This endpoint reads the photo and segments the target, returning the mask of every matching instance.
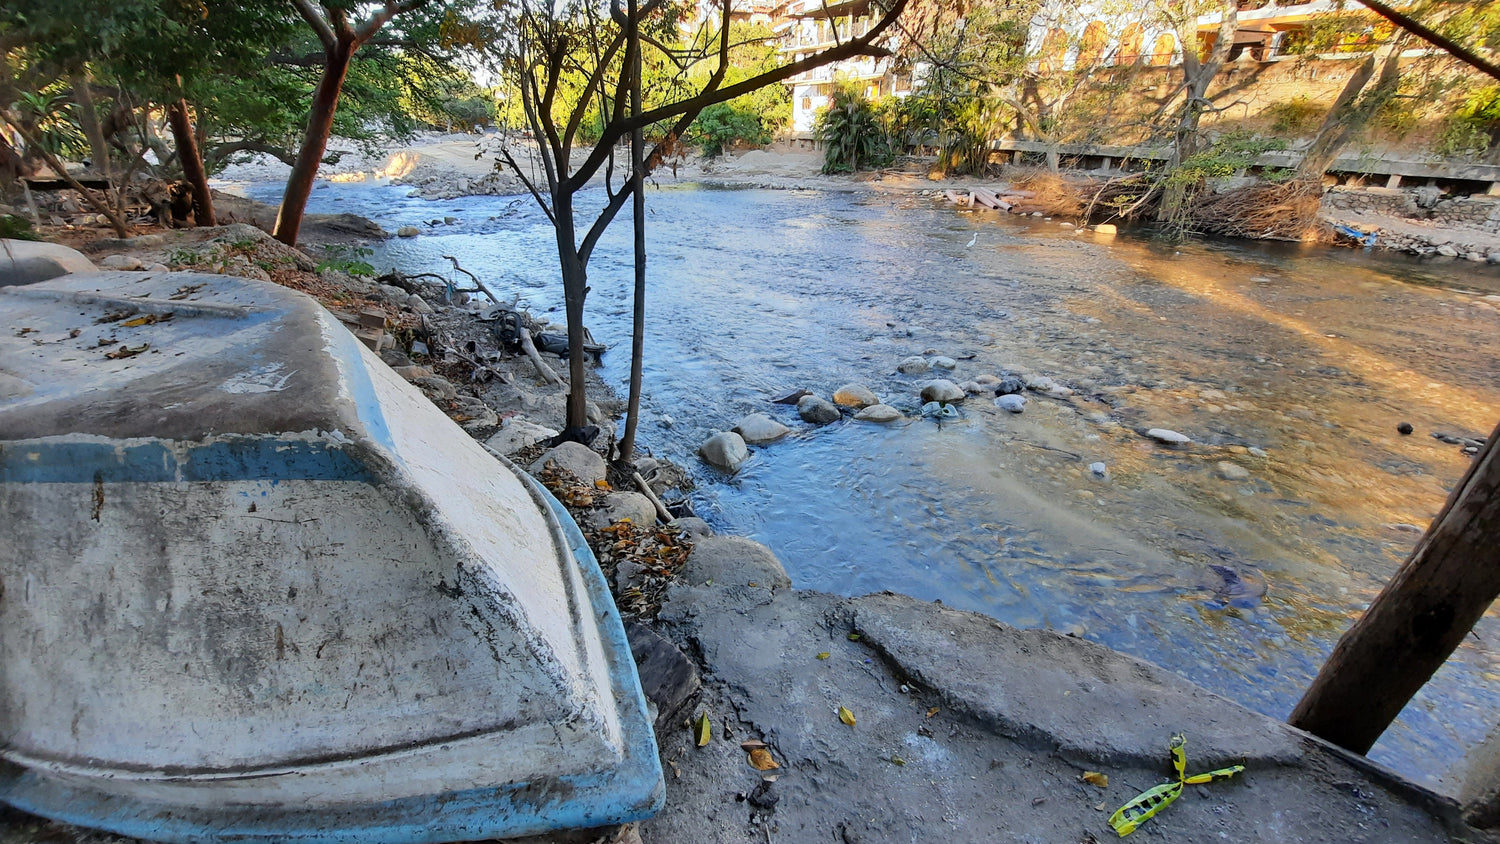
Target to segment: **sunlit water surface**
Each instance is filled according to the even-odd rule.
[[[1054,223],[962,213],[946,203],[912,195],[705,189],[677,185],[648,192],[649,308],[642,445],[695,471],[694,507],[721,531],[749,535],[776,550],[797,586],[853,595],[888,589],[984,613],[1013,625],[1068,631],[1146,659],[1269,716],[1286,717],[1337,638],[1402,561],[1469,462],[1459,448],[1431,438],[1433,430],[1482,437],[1500,415],[1500,274],[1466,262],[1425,263],[1344,251],[1212,242],[1172,245],[1075,233]],[[390,186],[319,184],[310,211],[363,213],[390,229],[416,223],[427,233],[378,246],[372,260],[379,269],[452,273],[444,254],[560,322],[562,297],[551,228],[529,200],[483,196],[429,203]],[[1455,791],[1465,752],[1495,725],[1500,678],[1492,613],[1370,754],[1378,761],[1441,791]],[[1023,415],[1011,415],[976,396],[943,425],[915,417],[922,377],[895,374],[900,359],[932,350],[960,359],[957,382],[1012,366],[1051,376],[1077,392],[1065,401],[1032,395]],[[591,266],[587,324],[605,344],[604,375],[623,395],[628,368],[631,286],[629,223],[624,219],[604,238]],[[802,387],[827,395],[847,382],[862,382],[915,418],[893,427],[846,421],[814,429],[768,397]],[[753,411],[767,412],[795,428],[794,436],[763,448],[732,478],[705,467],[693,454],[698,443]],[[1217,565],[1269,584],[1264,600],[1225,603],[1222,576]],[[1174,428],[1197,441],[1185,450],[1166,450],[1137,433],[1150,427]],[[275,203],[280,185],[248,185],[247,194]],[[1222,461],[1250,471],[1247,479],[1226,479]],[[1107,480],[1089,473],[1095,460],[1108,464]],[[460,223],[427,227],[448,215]]]

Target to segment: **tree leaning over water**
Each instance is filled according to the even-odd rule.
[[[866,34],[797,60],[778,65],[737,82],[725,84],[731,63],[730,0],[720,10],[718,25],[683,42],[676,24],[684,9],[669,0],[646,0],[641,4],[579,0],[555,4],[542,0],[519,0],[501,5],[498,18],[475,24],[469,35],[475,45],[488,50],[509,86],[519,94],[541,174],[539,179],[508,150],[503,154],[553,225],[564,292],[568,331],[570,388],[565,426],[574,430],[586,425],[584,326],[588,263],[603,232],[665,157],[676,150],[685,131],[705,108],[787,80],[802,72],[860,55],[887,55],[886,34],[909,0],[893,0]],[[630,462],[638,406],[645,289],[644,219],[637,205],[636,292],[630,411],[620,449],[620,462]],[[616,146],[636,132],[651,145],[634,157],[641,162],[616,180]],[[576,195],[602,173],[606,199],[591,221],[580,218]],[[651,86],[640,85],[640,106],[630,107],[638,66],[663,69]],[[598,138],[574,160],[573,151],[586,129]],[[705,81],[693,71],[706,65],[711,69]]]

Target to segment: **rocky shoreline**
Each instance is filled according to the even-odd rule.
[[[1197,788],[1143,829],[1171,840],[1478,840],[1455,803],[1145,663],[1069,635],[1011,628],[990,619],[891,594],[848,598],[794,589],[780,561],[763,544],[718,534],[693,517],[658,525],[655,504],[605,463],[620,403],[590,370],[590,423],[602,428],[593,450],[574,443],[545,445],[563,426],[567,384],[552,383],[528,358],[505,350],[477,308],[434,280],[353,276],[243,224],[81,244],[98,263],[224,272],[271,280],[315,295],[470,435],[529,469],[568,506],[590,540],[627,617],[648,695],[653,703],[669,798],[661,815],[630,828],[532,839],[551,842],[814,841],[1099,841],[1110,835],[1109,812],[1166,775],[1166,742],[1174,732],[1187,733],[1194,767],[1245,763],[1250,771],[1232,782]],[[943,414],[963,400],[982,395],[1006,412],[1023,412],[1028,392],[1065,398],[1069,388],[1040,374],[1005,371],[961,383],[937,377],[897,408],[856,383],[829,396],[793,397],[802,420],[821,425],[849,414],[875,424]],[[790,429],[765,415],[752,415],[711,439],[724,447],[703,457],[726,471],[747,446],[775,441]],[[124,841],[8,812],[0,816],[0,841]],[[670,497],[683,474],[670,464],[638,460],[636,468],[657,497]],[[919,377],[954,370],[954,360],[935,349],[900,362],[900,372]],[[763,185],[800,184],[795,176],[758,173]],[[1174,432],[1155,430],[1142,435],[1171,447]],[[700,715],[711,725],[706,744],[699,736]],[[776,768],[748,753],[760,745]],[[899,178],[860,185],[892,188]]]

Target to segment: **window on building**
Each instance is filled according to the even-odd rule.
[[[1104,23],[1100,21],[1094,21],[1087,25],[1081,37],[1076,67],[1084,68],[1098,65],[1103,59],[1109,43],[1109,33]]]
[[[1164,33],[1157,38],[1153,45],[1149,60],[1150,64],[1156,66],[1169,66],[1175,57],[1176,43],[1174,36],[1168,33]]]
[[[1137,63],[1141,58],[1144,31],[1141,25],[1137,23],[1131,23],[1123,31],[1117,56],[1117,64],[1128,65]]]

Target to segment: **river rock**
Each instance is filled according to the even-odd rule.
[[[750,456],[745,441],[737,432],[722,432],[714,435],[702,444],[698,451],[700,457],[706,462],[715,467],[733,474]]]
[[[979,375],[975,379],[976,383],[986,387],[993,388],[1001,382],[1001,377],[992,374],[987,373]]]
[[[142,261],[134,256],[122,255],[108,255],[99,261],[99,268],[107,270],[121,270],[132,271],[142,269],[143,265]]]
[[[412,383],[419,387],[434,401],[453,401],[457,395],[456,389],[452,383],[445,378],[435,375],[412,378]]]
[[[407,238],[415,237],[421,234],[421,230],[417,227],[408,225],[399,227],[396,232],[397,237]]]
[[[912,356],[903,360],[897,367],[898,371],[904,374],[918,374],[930,370],[930,364],[926,358],[919,356]]]
[[[921,391],[921,397],[924,402],[938,402],[943,403],[963,401],[966,396],[965,392],[951,381],[944,379],[938,379],[925,384]]]
[[[951,357],[945,356],[936,356],[930,362],[931,366],[936,369],[948,370],[949,371],[956,369],[957,361]]]
[[[1459,253],[1457,249],[1450,244],[1441,244],[1436,249],[1436,254],[1446,257],[1458,257]]]
[[[846,384],[838,389],[833,396],[833,402],[838,405],[858,409],[866,408],[880,403],[879,398],[868,388],[860,384]]]
[[[557,431],[519,417],[511,417],[503,421],[502,427],[485,442],[488,447],[502,454],[509,454],[544,440],[557,436]]]
[[[904,418],[902,413],[894,407],[884,404],[875,404],[860,410],[854,417],[856,420],[881,423],[890,422]]]
[[[1112,236],[1117,234],[1117,225],[1106,223],[1102,224],[1096,225],[1094,229],[1096,233],[1103,235],[1108,235]]]
[[[683,534],[691,538],[710,536],[714,535],[712,528],[705,520],[695,516],[675,518],[671,524],[681,530]]]
[[[1019,413],[1023,412],[1026,401],[1025,397],[1019,394],[1008,394],[995,399],[993,404],[1002,409],[1014,413]]]
[[[776,441],[790,433],[791,429],[787,426],[763,413],[753,413],[741,419],[737,425],[732,428],[733,432],[739,434],[746,443],[753,444],[762,444]]]
[[[1019,377],[1013,376],[1005,376],[1000,378],[994,388],[997,395],[1008,395],[1022,392],[1026,387],[1025,383]]]
[[[959,385],[962,390],[971,395],[987,392],[985,388],[979,384],[977,380],[963,382]]]
[[[1245,468],[1233,463],[1225,461],[1221,461],[1216,464],[1220,476],[1227,480],[1236,481],[1247,480],[1250,476],[1250,472]]]
[[[410,294],[406,300],[406,305],[414,311],[420,314],[430,314],[434,313],[434,308],[427,301],[417,294]]]
[[[560,468],[569,471],[583,483],[589,486],[607,477],[607,464],[604,458],[583,444],[575,442],[565,442],[545,452],[527,468],[532,475],[540,474],[549,463],[554,463]]]
[[[1169,429],[1153,428],[1145,432],[1146,436],[1164,444],[1174,445],[1187,444],[1192,442],[1191,438],[1178,432]]]
[[[799,400],[797,404],[797,410],[799,415],[804,421],[815,424],[824,424],[836,421],[841,417],[841,413],[837,407],[830,402],[815,395],[808,395]]]
[[[641,493],[626,491],[613,491],[604,499],[603,506],[588,513],[586,520],[591,527],[598,528],[606,527],[620,520],[629,519],[633,525],[650,527],[656,523],[656,513],[654,505],[651,500]]]

